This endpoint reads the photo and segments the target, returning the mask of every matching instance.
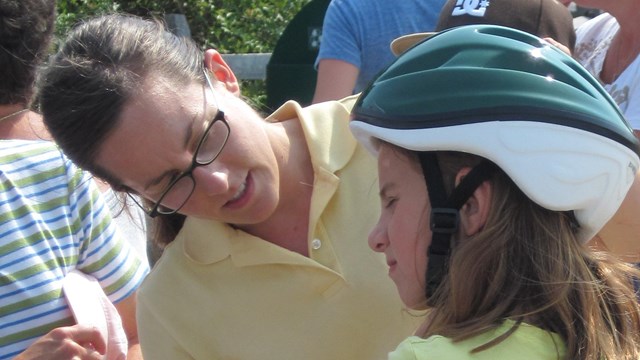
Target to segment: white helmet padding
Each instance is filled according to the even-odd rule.
[[[629,148],[609,138],[577,128],[542,122],[526,121],[492,121],[423,129],[395,129],[378,127],[355,119],[350,125],[353,134],[373,153],[377,153],[378,139],[413,151],[460,151],[485,157],[499,166],[532,201],[545,208],[556,211],[573,211],[580,225],[579,237],[582,242],[590,240],[616,212],[630,187],[640,166],[638,156]]]

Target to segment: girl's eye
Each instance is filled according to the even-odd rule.
[[[386,198],[384,202],[384,207],[385,209],[390,208],[396,203],[397,199],[395,198]]]

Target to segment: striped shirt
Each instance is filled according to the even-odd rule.
[[[122,239],[112,223],[109,209],[92,179],[72,164],[52,143],[15,140],[0,141],[0,359],[10,359],[23,351],[36,340],[56,327],[74,325],[74,320],[62,293],[61,282],[69,271],[77,269],[96,278],[111,301],[116,303],[126,298],[135,291],[148,271],[126,241]]]

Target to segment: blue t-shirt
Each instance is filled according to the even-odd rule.
[[[321,44],[315,67],[321,59],[335,59],[344,61],[352,64],[359,68],[360,72],[355,86],[354,93],[361,92],[376,75],[396,58],[390,50],[391,41],[402,35],[418,32],[434,31],[440,11],[446,0],[333,0],[328,7],[324,20]]]

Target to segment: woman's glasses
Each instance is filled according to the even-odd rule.
[[[130,196],[150,217],[154,217],[159,214],[166,215],[173,214],[180,210],[189,199],[195,188],[195,180],[192,173],[196,167],[209,165],[217,158],[223,149],[230,135],[230,128],[225,118],[224,112],[219,109],[216,102],[217,112],[213,119],[209,121],[199,142],[193,156],[192,162],[189,168],[175,177],[162,193],[155,203],[147,202],[142,203],[134,196]],[[207,71],[204,70],[205,80],[213,93],[213,87]]]

